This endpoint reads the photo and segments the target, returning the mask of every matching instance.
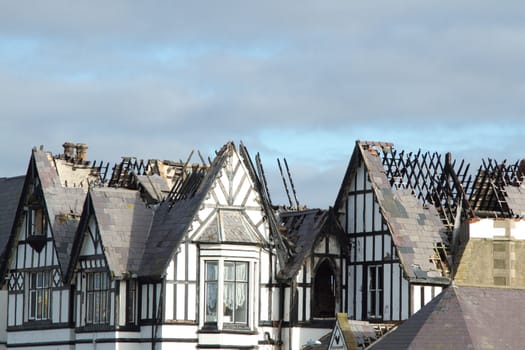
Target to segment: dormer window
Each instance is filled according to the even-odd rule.
[[[38,252],[41,252],[46,243],[47,239],[46,234],[46,221],[44,211],[42,207],[37,205],[32,205],[24,208],[25,209],[26,239],[30,246]]]
[[[39,206],[26,206],[26,231],[28,236],[38,236],[45,235],[45,216],[43,212],[43,208]]]

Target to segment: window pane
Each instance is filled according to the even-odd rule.
[[[247,283],[238,283],[236,287],[236,299],[235,312],[234,319],[236,323],[247,323]]]
[[[205,291],[206,295],[206,313],[205,322],[217,322],[217,282],[207,282]]]
[[[224,313],[224,322],[233,322],[233,311],[235,307],[235,283],[233,282],[225,282],[224,285],[223,297]]]
[[[236,280],[239,281],[247,281],[247,276],[248,264],[246,263],[237,263],[236,266]]]
[[[235,263],[233,262],[225,262],[224,265],[224,277],[225,281],[234,281],[235,279]]]
[[[213,280],[217,280],[218,278],[218,265],[216,261],[209,261],[207,262],[206,263],[206,280],[210,281]]]

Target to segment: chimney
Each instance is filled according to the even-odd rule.
[[[64,151],[64,155],[67,161],[74,158],[74,154],[75,144],[70,142],[65,142],[63,145]]]
[[[78,143],[77,143],[75,147],[76,147],[76,161],[79,162],[84,162],[86,161],[87,151],[88,146],[86,144]]]

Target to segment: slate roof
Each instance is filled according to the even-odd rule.
[[[242,211],[233,209],[219,209],[213,218],[208,222],[201,235],[196,240],[202,243],[234,243],[257,244],[262,244],[262,239],[243,214]]]
[[[135,175],[137,183],[144,189],[151,198],[159,202],[166,198],[167,194],[169,193],[170,189],[166,180],[162,176],[155,174],[151,175]]]
[[[65,274],[69,266],[74,238],[75,233],[82,210],[87,191],[87,187],[82,188],[76,187],[63,187],[61,181],[53,164],[54,158],[44,151],[35,149],[33,152],[34,163],[41,183],[44,199],[49,221],[52,231],[59,262],[63,273]]]
[[[4,263],[6,262],[8,252],[7,252],[9,240],[13,226],[23,187],[25,176],[17,176],[19,177],[4,178],[0,178],[0,277],[0,281],[4,281],[1,275],[3,272]]]
[[[519,217],[525,217],[525,187],[523,184],[519,186],[513,186],[509,185],[504,187],[504,191],[506,195],[506,202],[509,208],[513,214]]]
[[[416,350],[453,349],[521,349],[525,341],[525,334],[522,328],[525,321],[525,308],[522,303],[525,298],[525,290],[520,289],[458,286],[452,285],[426,305],[410,318],[368,348],[372,350],[407,349]]]
[[[160,204],[156,211],[140,269],[140,276],[160,277],[164,272],[173,256],[176,248],[183,240],[203,200],[210,190],[212,185],[233,147],[233,143],[229,143],[220,150],[208,169],[202,168],[191,174],[182,182],[173,186],[178,190],[172,192],[166,201]]]
[[[433,205],[427,203],[423,206],[418,200],[412,188],[394,188],[386,173],[379,149],[387,152],[393,145],[388,143],[380,142],[367,142],[357,141],[343,184],[336,203],[336,208],[344,204],[345,187],[349,186],[349,182],[359,159],[362,159],[366,167],[375,196],[390,232],[406,276],[414,282],[421,281],[436,283],[448,284],[449,280],[440,267],[432,259],[439,258],[436,254],[435,247],[439,245],[447,245],[447,234],[438,212]]]
[[[280,230],[286,242],[293,254],[288,260],[279,274],[279,278],[285,280],[295,277],[303,264],[306,258],[312,254],[316,244],[322,236],[332,234],[339,238],[343,251],[347,245],[343,240],[347,237],[345,236],[342,229],[329,210],[311,209],[310,210],[294,211],[284,211],[279,213],[280,225]]]
[[[95,213],[100,235],[109,268],[115,277],[122,277],[130,273],[139,273],[141,261],[153,218],[154,210],[146,206],[138,191],[124,189],[104,188],[93,188],[88,195]]]

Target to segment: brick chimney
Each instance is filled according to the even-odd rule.
[[[64,151],[64,155],[66,160],[70,160],[74,158],[75,144],[70,142],[65,142],[63,145]]]
[[[76,147],[76,161],[79,162],[84,162],[86,161],[87,153],[88,146],[86,144],[78,143],[77,143],[75,147]]]

